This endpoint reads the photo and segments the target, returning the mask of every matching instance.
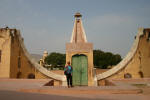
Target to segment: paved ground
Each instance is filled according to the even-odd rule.
[[[28,93],[17,92],[13,91],[0,91],[0,100],[82,100],[80,99],[85,100],[92,100],[90,99],[92,98],[81,98],[77,97],[65,96],[52,95],[48,94],[50,95],[42,94]],[[98,99],[100,100],[107,100],[109,99]],[[93,100],[99,100],[97,99],[92,99]]]
[[[31,93],[26,93],[11,91],[5,91],[0,90],[0,100],[149,100],[150,97],[145,96],[137,94],[108,94],[110,95],[106,94],[92,95],[73,95],[67,96],[55,95],[47,94]]]
[[[69,89],[66,87],[58,87],[42,86],[50,80],[28,80],[24,79],[19,80],[13,79],[0,79],[0,100],[43,100],[67,100],[150,100],[150,86],[140,85],[135,86],[131,86],[131,84],[150,84],[150,80],[133,80],[125,81],[115,80],[116,84],[116,86],[109,86],[89,87],[79,87],[69,88]],[[140,92],[142,89],[142,93]]]

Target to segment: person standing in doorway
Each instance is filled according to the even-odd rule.
[[[64,71],[65,76],[66,74],[68,88],[73,87],[72,82],[72,75],[73,69],[71,65],[70,66],[70,62],[67,62],[67,66],[65,66]]]

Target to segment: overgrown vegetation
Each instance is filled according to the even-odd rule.
[[[132,84],[132,85],[137,87],[140,88],[147,88],[149,86],[146,84]]]

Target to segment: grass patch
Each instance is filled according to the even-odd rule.
[[[132,85],[137,87],[140,88],[145,88],[149,86],[146,84],[132,84]]]

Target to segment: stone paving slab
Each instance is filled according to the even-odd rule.
[[[29,94],[46,95],[64,96],[84,98],[91,98],[95,100],[97,99],[100,100],[128,100],[149,100],[150,96],[150,88],[148,91],[145,87],[146,91],[147,92],[143,94],[141,90],[143,90],[136,87],[129,85],[134,81],[130,82],[118,81],[112,81],[117,85],[115,86],[107,86],[89,87],[86,86],[82,87],[78,86],[71,88],[63,87],[61,86],[57,87],[49,86],[45,86],[43,85],[50,81],[51,80],[43,79],[37,79],[33,80],[25,79],[0,79],[0,90],[3,94],[3,91],[10,91],[14,92],[18,94]],[[137,81],[136,83],[144,82],[145,81],[139,81],[135,80]],[[3,95],[1,96],[0,94],[0,100]],[[145,82],[147,83],[149,83],[149,81]],[[39,99],[40,100],[43,98]]]
[[[65,93],[66,94],[71,94],[69,93],[74,94],[135,94],[142,93],[142,90],[135,87],[131,86],[127,84],[122,84],[119,82],[114,83],[118,85],[114,86],[101,86],[95,87],[81,86],[83,87],[78,86],[71,88],[69,88],[61,86],[56,87],[50,86],[45,86],[43,85],[50,81],[51,80],[43,79],[37,79],[33,80],[27,79],[0,79],[0,90],[12,90],[24,92],[30,92],[50,94],[61,94]]]
[[[116,90],[118,89],[106,89],[108,90],[104,89],[99,90],[101,89],[97,90],[98,89],[93,90],[95,89],[90,90],[92,89],[85,90],[81,89],[19,89],[21,90],[16,90],[22,92],[36,93],[49,94],[53,94],[57,95],[62,94],[70,94],[74,95],[83,94],[90,94],[88,95],[97,94],[137,94],[142,93],[142,90],[140,89],[125,89],[127,90],[121,89]]]
[[[0,79],[0,90],[17,90],[23,88],[27,89],[31,88],[34,89],[32,88],[37,88],[44,87],[42,86],[51,80],[49,79]]]
[[[149,97],[148,96],[144,96],[140,94],[108,94],[110,95],[106,94],[102,94],[90,95],[85,94],[83,95],[84,94],[73,95],[67,96],[69,95],[55,95],[47,94],[31,93],[25,93],[13,91],[1,91],[0,89],[0,100],[149,100]]]

